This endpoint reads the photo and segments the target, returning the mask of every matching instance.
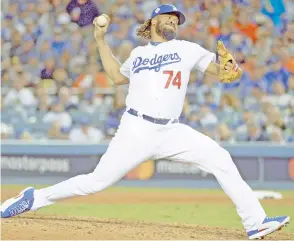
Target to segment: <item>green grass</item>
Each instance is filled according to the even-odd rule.
[[[61,203],[44,208],[38,211],[38,213],[49,214],[54,214],[76,216],[83,216],[103,218],[113,218],[129,220],[139,220],[159,222],[170,223],[179,223],[196,224],[234,228],[242,228],[240,220],[232,203],[223,202],[215,203],[210,202],[206,203],[192,204],[188,203],[178,204],[175,203],[165,204],[83,204]],[[180,192],[192,192],[203,193],[207,194],[211,193],[215,194],[223,192],[220,190],[212,190],[178,189],[132,188],[114,187],[106,191],[111,192],[145,192],[149,191],[156,192]],[[263,205],[268,215],[273,216],[286,214],[294,218],[294,204],[287,203],[289,204],[278,205],[278,202],[263,202]],[[281,191],[285,198],[292,197],[294,196],[294,191]],[[290,224],[288,228],[284,230],[288,232],[294,232],[294,225]],[[9,188],[20,188],[20,186],[9,186]]]
[[[188,204],[110,204],[88,205],[57,204],[59,205],[49,207],[42,210],[42,213],[73,215],[78,216],[90,216],[104,218],[115,218],[133,220],[139,220],[170,223],[184,223],[231,227],[241,227],[239,219],[230,205],[219,205],[203,204],[199,205],[195,204],[194,205]]]

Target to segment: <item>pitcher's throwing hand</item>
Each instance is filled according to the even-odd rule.
[[[98,40],[103,39],[108,29],[110,23],[110,19],[108,15],[104,14],[101,15],[97,17],[93,20],[93,23],[95,27],[94,32],[95,39]]]

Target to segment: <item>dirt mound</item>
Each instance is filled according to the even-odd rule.
[[[116,239],[125,240],[137,239],[150,240],[170,240],[213,239],[247,239],[246,235],[242,230],[232,229],[218,228],[199,225],[167,224],[147,222],[127,221],[110,219],[82,218],[34,214],[26,214],[21,216],[9,219],[2,219],[2,239],[7,240],[45,240],[91,240],[95,239],[104,240]],[[292,239],[293,235],[289,233],[280,232],[277,234],[269,235],[267,239]]]
[[[79,217],[46,215],[38,213],[26,213],[23,215],[8,219],[2,219],[2,239],[7,240],[88,240],[131,240],[135,239],[140,240],[189,240],[202,239],[211,240],[215,239],[230,240],[234,240],[247,239],[246,233],[241,229],[233,229],[200,225],[172,224],[168,224],[138,221],[131,221],[111,219],[89,218]],[[90,196],[73,198],[69,200],[64,201],[68,203],[85,204],[101,204],[105,203],[118,204],[128,204],[132,203],[147,204],[152,203],[156,204],[171,203],[226,203],[231,203],[229,199],[223,194],[217,193],[179,192],[149,191],[145,193],[145,190],[133,192],[125,190],[115,189],[99,193]],[[282,231],[268,236],[268,239],[280,239],[294,240],[293,233],[286,233]],[[2,200],[17,195],[19,190],[4,187],[1,191],[2,196]],[[289,199],[281,200],[284,204],[293,203],[294,199]],[[274,202],[274,200],[268,200],[265,202]]]

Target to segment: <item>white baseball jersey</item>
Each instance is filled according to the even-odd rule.
[[[173,41],[164,42],[157,45],[149,44],[145,46],[136,47],[132,52],[130,56],[121,67],[120,72],[130,79],[129,91],[126,100],[126,107],[134,109],[144,114],[157,118],[178,118],[181,114],[191,71],[194,67],[202,72],[206,70],[211,61],[215,61],[216,57],[214,53],[208,51],[195,43],[181,40],[171,40]]]

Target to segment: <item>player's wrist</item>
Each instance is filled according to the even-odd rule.
[[[104,38],[104,36],[102,37],[96,38],[96,44],[99,49],[101,46],[105,46],[106,42]]]

